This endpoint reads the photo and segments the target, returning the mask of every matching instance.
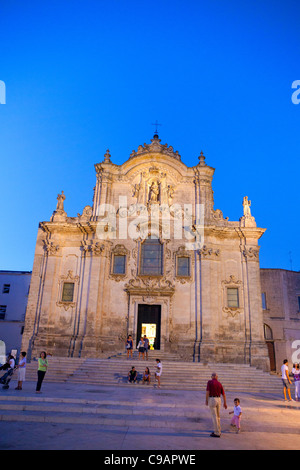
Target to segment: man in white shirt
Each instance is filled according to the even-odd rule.
[[[291,381],[289,377],[288,361],[286,358],[283,362],[283,365],[281,366],[282,380],[284,388],[283,387],[284,397],[285,401],[287,401],[286,391],[288,392],[289,400],[292,401],[293,401],[291,397],[290,387]]]

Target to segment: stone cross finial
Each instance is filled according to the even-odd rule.
[[[156,119],[156,122],[153,124],[151,125],[155,126],[155,131],[154,136],[157,136],[158,138],[158,126],[162,126],[161,125]]]
[[[199,161],[199,165],[201,166],[205,166],[206,165],[205,162],[205,157],[203,153],[203,151],[201,151],[200,154],[199,158],[198,156]]]

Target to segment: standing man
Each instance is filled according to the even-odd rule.
[[[291,381],[289,376],[288,361],[286,358],[283,362],[283,364],[281,367],[282,378],[283,386],[284,398],[286,402],[287,400],[286,391],[288,392],[289,400],[292,401],[293,401],[291,397],[290,387]]]
[[[223,405],[225,409],[227,409],[226,396],[222,384],[218,381],[218,377],[216,373],[212,373],[211,380],[208,381],[206,391],[206,406],[209,406],[211,413],[214,428],[214,432],[209,436],[214,437],[221,437],[220,413],[221,405],[221,394],[223,398]]]
[[[149,344],[149,340],[145,334],[144,337],[144,346],[146,355],[146,359],[148,360],[148,356]]]

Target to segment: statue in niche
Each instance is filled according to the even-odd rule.
[[[133,187],[133,189],[132,196],[137,198],[138,200],[139,198],[139,194],[141,189],[141,185],[139,182],[137,185],[136,183]]]
[[[243,199],[244,216],[247,217],[251,217],[251,209],[250,211],[251,201],[247,199],[249,198],[246,195]]]
[[[149,194],[149,201],[150,203],[154,202],[155,203],[159,202],[159,198],[160,192],[158,181],[154,180],[156,181],[153,181],[150,187]]]
[[[62,191],[60,195],[59,193],[57,196],[57,202],[58,200],[57,204],[56,211],[64,211],[64,201],[66,197],[65,198],[64,191]]]
[[[168,185],[167,187],[167,191],[168,201],[169,206],[172,205],[174,192],[174,187],[172,185]]]

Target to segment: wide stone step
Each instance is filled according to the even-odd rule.
[[[164,406],[156,404],[149,406],[145,405],[141,406],[128,402],[108,402],[79,400],[73,401],[69,400],[51,401],[33,400],[27,401],[23,399],[19,400],[10,398],[6,400],[0,397],[0,421],[21,421],[47,423],[61,423],[112,426],[129,426],[145,428],[161,428],[191,430],[199,430],[199,413],[193,408],[182,405],[179,409],[165,405]]]
[[[213,371],[217,372],[225,389],[234,391],[269,392],[279,393],[282,387],[280,379],[276,376],[248,365],[236,364],[208,364],[188,362],[163,361],[162,388],[194,390],[204,389]],[[127,386],[127,375],[132,366],[136,367],[140,381],[146,367],[149,367],[152,375],[152,383],[154,383],[154,375],[156,364],[155,359],[151,357],[147,360],[134,360],[125,358],[97,359],[57,358],[50,357],[48,370],[45,377],[45,382],[63,382],[74,383],[123,386]],[[27,365],[26,381],[37,381],[37,362],[34,361]],[[135,386],[148,386],[139,384]]]

